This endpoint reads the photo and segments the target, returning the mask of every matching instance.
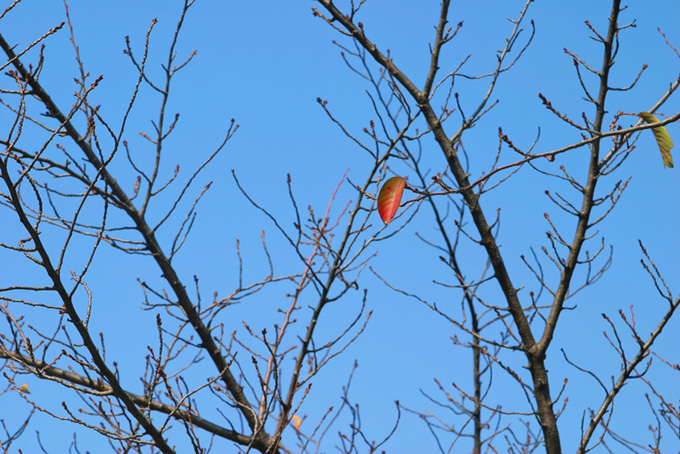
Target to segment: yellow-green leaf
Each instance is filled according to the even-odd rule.
[[[664,165],[671,168],[673,167],[673,160],[670,151],[673,147],[673,142],[667,130],[664,126],[651,128],[655,137],[661,154]],[[647,112],[640,112],[638,115],[646,122],[649,124],[659,122],[657,117]]]

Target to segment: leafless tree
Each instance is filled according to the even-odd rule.
[[[635,86],[648,70],[643,66],[627,88],[612,86],[614,63],[626,53],[619,36],[633,32],[634,22],[623,21],[621,1],[613,0],[606,30],[586,23],[593,40],[600,46],[601,58],[594,62],[567,48],[586,108],[580,117],[561,110],[548,95],[538,94],[546,111],[580,139],[557,147],[536,137],[529,142],[486,121],[497,106],[496,87],[531,47],[535,32],[529,0],[519,8],[488,72],[468,73],[468,56],[454,63],[441,59],[445,48],[456,45],[460,30],[450,1],[442,0],[423,81],[418,83],[381,44],[371,39],[371,24],[360,22],[366,0],[343,2],[318,0],[312,14],[338,33],[337,46],[349,69],[366,83],[373,119],[361,131],[353,131],[333,112],[332,101],[318,100],[321,110],[366,157],[357,182],[346,177],[330,187],[327,206],[305,208],[289,175],[285,200],[295,221],[289,226],[233,172],[233,178],[243,196],[284,239],[292,266],[280,273],[263,231],[261,243],[267,269],[255,280],[243,271],[246,258],[236,240],[237,285],[222,296],[216,290],[208,300],[191,266],[178,255],[193,229],[199,203],[210,187],[203,174],[239,130],[235,120],[227,123],[222,137],[193,170],[166,172],[165,164],[179,118],[168,108],[176,73],[191,70],[193,54],[181,55],[176,48],[194,0],[184,0],[160,75],[148,65],[156,20],[141,41],[127,37],[124,51],[136,73],[130,100],[120,118],[108,118],[94,100],[102,78],[91,77],[81,56],[66,2],[64,20],[22,48],[0,34],[0,45],[6,56],[1,102],[5,108],[0,166],[2,217],[19,235],[0,232],[4,256],[28,263],[33,271],[20,282],[0,283],[0,305],[4,318],[0,341],[4,386],[1,395],[18,394],[28,405],[26,414],[3,413],[2,447],[7,453],[16,447],[37,411],[102,434],[113,449],[127,452],[223,451],[224,439],[241,452],[326,452],[331,445],[343,452],[385,451],[404,414],[414,415],[426,425],[419,438],[432,436],[441,452],[533,452],[562,453],[565,439],[559,421],[570,394],[566,376],[549,373],[548,361],[561,360],[576,375],[587,376],[597,388],[583,409],[578,454],[599,448],[612,452],[622,446],[632,452],[661,452],[664,438],[680,437],[677,395],[670,395],[651,377],[657,372],[677,378],[680,366],[653,345],[666,330],[680,302],[671,289],[675,282],[656,265],[642,238],[639,243],[643,267],[657,292],[639,304],[652,305],[656,326],[648,333],[636,324],[637,305],[602,317],[608,327],[603,336],[622,366],[602,376],[562,349],[555,336],[574,295],[597,282],[612,265],[612,249],[599,230],[621,200],[630,178],[623,169],[641,136],[651,135],[680,119],[671,104],[680,79],[674,74],[662,96],[647,103],[646,111],[669,113],[651,125],[610,102],[612,91],[636,97]],[[363,283],[372,275],[393,291],[423,304],[449,323],[454,344],[470,349],[469,387],[451,376],[435,378],[436,392],[423,391],[432,408],[420,408],[398,400],[393,430],[381,441],[373,441],[351,395],[352,369],[336,406],[301,424],[305,400],[329,363],[360,338],[371,318],[371,299]],[[95,320],[98,307],[112,302],[117,296],[94,292],[87,283],[94,269],[107,267],[98,257],[109,252],[129,256],[139,269],[143,312],[154,314],[154,344],[138,346],[146,355],[143,369],[132,372],[108,353],[119,332]],[[430,216],[437,236],[418,235],[425,248],[435,248],[449,281],[434,281],[449,302],[435,302],[420,289],[390,280],[389,269],[368,268],[377,243],[400,234],[414,216]],[[539,175],[553,209],[545,214],[547,240],[521,258],[525,268],[518,272],[500,245],[512,240],[501,228],[493,196],[526,171]],[[41,78],[45,50],[54,34],[68,34],[78,66],[77,91],[72,106],[61,106]],[[615,403],[626,384],[647,397],[651,441],[625,437],[614,424]],[[378,226],[375,214],[378,190],[386,176],[409,173],[406,199],[392,224]],[[132,122],[143,92],[161,99],[150,130],[141,132],[154,159],[142,158]],[[269,308],[279,320],[266,330],[246,319],[239,330],[238,305],[260,297],[277,302]],[[50,382],[64,391],[63,405],[56,409],[32,397],[23,383],[26,375]],[[486,128],[498,139],[492,154],[468,142],[472,128]],[[338,331],[318,329],[339,301],[346,310]],[[503,388],[525,396],[525,404],[516,408],[503,405]],[[461,84],[475,88],[476,99],[459,95]],[[133,316],[138,309],[127,302],[121,309]],[[6,8],[0,19],[22,4],[17,0]],[[666,46],[680,59],[676,46],[666,39]]]

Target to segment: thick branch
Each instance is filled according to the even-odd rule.
[[[19,353],[0,349],[0,358],[9,359],[35,370],[36,377],[44,376],[66,381],[74,385],[92,390],[94,394],[105,397],[110,396],[118,397],[116,393],[111,386],[70,371],[51,366],[43,361],[39,361]],[[141,396],[124,390],[128,399],[141,408],[147,408],[171,416],[176,419],[184,421],[218,436],[246,446],[252,439],[238,432],[232,431],[190,412],[181,410],[175,406],[166,404],[155,400],[150,400],[145,396]]]
[[[87,328],[74,307],[71,296],[62,283],[60,274],[52,264],[50,257],[43,244],[39,233],[31,223],[23,208],[13,182],[10,178],[5,160],[0,160],[0,172],[7,188],[13,207],[20,221],[31,238],[37,253],[40,257],[41,265],[51,281],[54,289],[63,303],[71,322],[76,328],[98,371],[110,385],[115,395],[151,437],[162,452],[169,453],[175,452],[165,441],[162,434],[158,431],[150,420],[146,418],[133,401],[129,399],[123,390],[114,372],[109,369],[100,353]],[[0,45],[11,58],[13,53],[0,34]],[[19,63],[18,59],[14,61],[15,66]]]
[[[680,298],[676,298],[656,328],[650,335],[648,339],[644,344],[640,345],[639,349],[635,356],[626,366],[622,371],[615,384],[605,398],[597,412],[591,420],[578,448],[577,454],[585,454],[588,450],[588,445],[595,431],[600,424],[602,419],[611,409],[614,399],[618,393],[628,381],[635,371],[636,368],[642,361],[650,353],[652,345],[664,329],[666,325],[680,305]]]
[[[579,213],[579,220],[571,246],[569,255],[565,264],[551,310],[547,320],[545,329],[541,339],[537,345],[537,353],[544,353],[548,348],[552,340],[563,305],[568,292],[572,277],[577,264],[581,249],[584,243],[592,209],[594,205],[595,189],[600,173],[600,164],[599,160],[601,140],[595,140],[590,144],[591,154],[587,181],[583,196],[582,207]],[[600,74],[600,85],[598,98],[596,102],[596,115],[593,128],[597,137],[601,131],[606,112],[605,107],[606,97],[609,90],[608,83],[609,71],[613,63],[612,49],[615,36],[618,31],[618,16],[620,4],[620,0],[614,0],[611,15],[609,19],[609,27],[607,37],[604,43],[604,51],[602,67]]]
[[[335,20],[342,24],[359,43],[372,55],[376,62],[385,68],[393,78],[400,82],[416,101],[445,157],[473,219],[476,228],[481,238],[480,243],[485,249],[495,274],[495,278],[499,284],[507,301],[509,311],[518,330],[528,362],[533,381],[533,386],[538,412],[539,422],[543,430],[547,452],[553,454],[561,454],[560,440],[551,399],[547,372],[544,362],[544,351],[536,348],[536,343],[527,318],[524,312],[498,246],[480,203],[479,196],[470,186],[468,176],[454,148],[454,142],[449,139],[425,92],[420,91],[410,79],[368,39],[363,31],[353,23],[351,19],[340,13],[330,0],[318,0],[326,8]],[[496,71],[496,77],[501,72],[500,61]],[[457,140],[460,136],[460,130],[453,139]],[[518,20],[515,24],[515,34],[519,25]],[[482,104],[488,99],[490,92],[485,97]],[[528,3],[522,13],[522,18],[526,10]],[[488,90],[493,90],[493,84]]]
[[[164,277],[171,287],[177,298],[177,304],[182,310],[200,338],[202,346],[207,352],[252,431],[255,439],[251,445],[256,448],[263,450],[270,445],[269,437],[264,431],[257,419],[255,411],[245,395],[243,389],[227,366],[227,361],[212,337],[208,328],[204,325],[185,288],[158,242],[152,229],[147,223],[143,214],[138,211],[123,189],[109,172],[84,137],[80,135],[69,119],[62,112],[44,89],[32,76],[15,55],[11,47],[0,34],[0,45],[23,79],[27,81],[34,93],[39,97],[54,117],[59,121],[69,137],[71,137],[89,161],[97,170],[110,189],[111,194],[117,199],[119,205],[129,216],[144,239],[147,248],[161,270]],[[159,447],[166,444],[159,435]],[[101,371],[108,370],[101,360]],[[84,326],[82,335],[90,336]],[[45,260],[49,264],[49,257],[45,256]],[[40,241],[36,234],[36,244]],[[111,379],[115,381],[115,377],[111,373]],[[123,394],[123,389],[115,389]],[[135,406],[130,402],[131,408]],[[7,173],[3,171],[3,176]]]

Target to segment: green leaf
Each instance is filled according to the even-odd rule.
[[[406,183],[408,177],[392,177],[385,182],[380,191],[378,197],[378,211],[381,218],[385,224],[389,224],[393,218],[399,206]]]
[[[672,168],[673,166],[673,161],[670,152],[673,146],[672,140],[667,130],[664,126],[652,128],[652,129],[662,156],[662,159],[665,166]],[[659,122],[657,117],[647,112],[640,112],[638,115],[646,122],[649,124]]]

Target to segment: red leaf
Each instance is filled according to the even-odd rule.
[[[392,177],[385,182],[380,191],[378,197],[378,211],[381,218],[385,224],[389,224],[393,218],[399,206],[408,177]]]

